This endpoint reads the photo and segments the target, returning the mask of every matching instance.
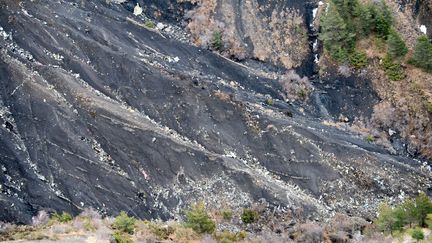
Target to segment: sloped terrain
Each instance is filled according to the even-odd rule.
[[[385,148],[367,142],[361,138],[322,123],[319,110],[330,108],[320,102],[322,90],[317,86],[308,105],[297,102],[284,102],[282,86],[263,63],[252,61],[248,66],[234,62],[209,51],[192,45],[171,33],[145,28],[143,19],[132,15],[130,4],[108,4],[104,1],[56,1],[42,0],[21,2],[0,0],[0,13],[0,177],[0,220],[27,223],[38,210],[61,210],[77,213],[84,208],[93,207],[106,214],[116,214],[122,209],[139,218],[168,218],[177,216],[180,210],[195,201],[202,200],[212,207],[227,205],[238,207],[264,201],[281,211],[304,212],[298,217],[313,218],[325,217],[335,211],[370,216],[380,201],[387,196],[397,201],[399,196],[430,188],[431,177],[428,165],[414,159],[390,154]],[[176,13],[165,17],[168,23],[175,23]],[[274,104],[266,104],[266,94],[273,98]],[[153,8],[173,8],[148,4]]]

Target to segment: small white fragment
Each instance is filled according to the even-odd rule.
[[[160,23],[157,23],[156,28],[159,30],[163,30],[166,26],[162,23],[158,22]]]
[[[136,16],[138,16],[142,14],[143,10],[140,6],[138,2],[136,6],[135,6],[133,14]]]
[[[324,4],[322,1],[319,1],[318,5],[320,6]]]
[[[392,136],[397,133],[395,132],[397,131],[395,131],[391,129],[389,129],[388,133],[391,137]]]
[[[421,25],[420,27],[420,31],[425,34],[427,34],[427,27],[425,25]]]

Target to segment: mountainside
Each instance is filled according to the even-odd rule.
[[[281,212],[290,212],[300,218],[321,219],[338,212],[372,218],[379,203],[385,198],[397,201],[420,190],[430,193],[431,183],[430,161],[411,156],[403,150],[391,149],[368,140],[350,129],[341,129],[337,121],[349,122],[355,117],[371,118],[374,106],[382,99],[369,78],[345,77],[332,73],[324,79],[318,79],[318,68],[313,61],[318,51],[313,48],[317,27],[313,27],[314,8],[319,6],[317,1],[238,1],[240,5],[231,1],[139,1],[144,11],[140,17],[132,14],[137,1],[110,1],[46,0],[24,1],[0,0],[0,131],[0,220],[27,223],[40,210],[78,213],[89,206],[109,215],[116,215],[121,209],[138,218],[176,218],[181,210],[196,201],[205,201],[211,208],[240,207],[260,202]],[[215,48],[212,38],[216,31],[222,31],[223,47]],[[430,16],[419,10],[426,24],[431,31]],[[148,21],[162,22],[154,28]],[[295,68],[298,74],[289,71],[285,68]]]

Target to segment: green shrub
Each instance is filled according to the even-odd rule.
[[[416,228],[412,230],[411,234],[412,238],[417,239],[415,240],[420,240],[424,239],[424,237],[423,230],[420,228]]]
[[[432,229],[432,214],[428,214],[425,221],[429,229]]]
[[[115,218],[113,225],[114,228],[122,232],[130,234],[133,234],[135,226],[136,220],[134,217],[129,217],[126,212],[122,211],[121,211],[119,215]]]
[[[432,102],[430,101],[425,101],[425,106],[426,110],[430,113],[432,113]]]
[[[131,243],[133,242],[131,238],[128,235],[118,231],[116,231],[112,236],[114,240],[114,242],[119,243]]]
[[[71,221],[73,218],[70,213],[64,212],[60,213],[62,214],[58,214],[56,211],[52,216],[52,218],[60,222],[65,223]]]
[[[368,62],[367,56],[366,53],[358,51],[355,51],[349,56],[350,64],[356,68],[362,68],[366,66]]]
[[[274,103],[274,101],[272,97],[268,97],[267,99],[266,97],[265,103],[270,106],[272,106]]]
[[[428,37],[424,35],[420,37],[417,40],[412,58],[410,59],[410,63],[417,67],[424,69],[425,71],[432,72],[432,44],[428,38]]]
[[[253,223],[257,221],[258,217],[258,213],[255,211],[251,209],[245,208],[242,213],[241,218],[244,223],[247,224]]]
[[[222,48],[222,35],[220,31],[217,31],[213,32],[213,35],[211,45],[213,49],[217,50],[221,50]]]
[[[222,214],[223,219],[228,221],[232,219],[233,214],[231,210],[224,210],[223,209]]]
[[[374,142],[375,140],[374,136],[370,134],[369,134],[366,136],[366,140],[369,142]]]
[[[402,80],[403,79],[406,77],[404,72],[400,64],[393,61],[389,55],[385,55],[387,56],[383,59],[383,66],[387,76],[388,76],[388,78],[394,81]]]
[[[149,225],[148,225],[152,233],[155,235],[160,239],[165,240],[169,238],[169,236],[175,233],[175,229],[172,227],[168,225],[161,225],[154,223],[149,223]]]
[[[217,242],[224,243],[230,243],[237,242],[243,240],[247,237],[247,235],[245,231],[241,231],[237,233],[234,233],[227,230],[222,231],[224,232],[218,232],[214,235]]]
[[[186,212],[185,217],[186,215],[186,221],[185,219],[186,226],[192,228],[195,232],[200,233],[213,233],[216,227],[215,223],[209,216],[203,203],[199,203],[194,205],[193,205],[190,210]]]
[[[143,24],[148,28],[153,29],[156,27],[154,23],[151,21],[147,21]]]
[[[339,63],[343,64],[348,62],[349,60],[349,55],[347,50],[343,48],[337,48],[339,49],[335,49],[330,53],[331,57]]]
[[[297,96],[302,99],[305,99],[307,95],[307,93],[305,89],[301,87],[300,87],[297,92]]]

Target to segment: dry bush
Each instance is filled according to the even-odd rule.
[[[31,225],[36,227],[45,225],[49,222],[50,218],[49,214],[45,211],[41,210],[43,211],[39,211],[37,215],[32,217],[32,221]]]
[[[295,232],[296,237],[295,238],[296,242],[322,242],[324,239],[324,232],[322,227],[314,223],[307,223],[297,226],[296,233]]]
[[[374,125],[380,128],[387,128],[393,126],[391,125],[395,123],[395,109],[390,102],[384,101],[383,101],[374,107],[372,116],[371,121]]]
[[[298,99],[307,99],[308,96],[311,91],[313,91],[313,87],[311,83],[309,81],[307,77],[300,77],[294,70],[290,70],[278,80],[284,90],[287,99],[295,100]]]
[[[343,76],[346,77],[350,77],[352,75],[352,71],[350,67],[346,65],[342,65],[338,67],[338,73]]]
[[[101,220],[102,218],[102,217],[98,211],[92,208],[85,208],[80,214],[79,216],[81,217],[85,217],[94,220]]]
[[[356,232],[364,229],[366,225],[368,225],[367,221],[365,219],[357,217],[352,217],[342,214],[337,213],[332,219],[330,225],[331,230],[337,232],[341,232],[339,231],[345,232],[352,235]]]
[[[1,221],[0,222],[0,234],[7,233],[15,229],[16,226],[12,224]]]

